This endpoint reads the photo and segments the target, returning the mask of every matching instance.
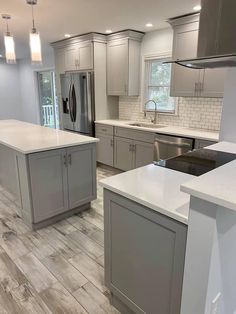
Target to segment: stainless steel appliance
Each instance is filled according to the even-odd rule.
[[[171,62],[185,66],[198,69],[203,68],[236,67],[236,43],[235,39],[236,21],[235,15],[236,7],[236,0],[201,0],[201,6],[199,31],[197,59],[175,60]]]
[[[160,134],[156,134],[155,138],[154,147],[154,163],[184,154],[192,150],[194,146],[194,139],[181,137],[172,136]]]
[[[94,99],[93,95],[94,93],[93,72],[82,72],[80,73],[67,73],[61,75],[61,85],[62,107],[62,111],[63,129],[69,130],[81,133],[85,135],[94,135],[94,120],[95,116],[94,111]]]
[[[203,148],[204,149],[195,150],[179,156],[165,160],[159,161],[156,165],[169,169],[197,176],[199,176],[208,172],[223,165],[236,159],[236,154],[229,153]]]

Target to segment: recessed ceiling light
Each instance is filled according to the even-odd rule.
[[[107,35],[108,34],[112,33],[112,30],[108,29],[106,31]]]
[[[65,33],[64,37],[68,38],[72,36],[70,34],[66,34]]]
[[[148,23],[144,26],[149,27],[153,27],[153,24],[152,23]]]
[[[200,11],[201,9],[201,5],[197,5],[193,7],[193,10],[196,11]]]

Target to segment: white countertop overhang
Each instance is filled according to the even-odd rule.
[[[58,130],[16,120],[0,120],[0,143],[19,152],[24,154],[28,154],[43,151],[68,147],[98,142],[98,139],[91,137],[82,135],[75,133]]]

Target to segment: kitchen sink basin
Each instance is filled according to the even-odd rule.
[[[138,123],[132,123],[128,125],[133,126],[146,128],[150,128],[155,129],[166,127],[166,125],[156,124],[139,123]]]

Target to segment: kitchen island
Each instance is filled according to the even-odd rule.
[[[134,313],[165,314],[169,313],[176,314],[180,313],[185,254],[187,237],[189,204],[190,196],[180,191],[181,184],[194,178],[194,176],[159,167],[152,164],[99,181],[104,188],[104,220],[105,242],[105,283],[112,294],[112,304],[118,308],[122,313],[132,314]]]
[[[23,221],[33,229],[42,227],[66,217],[74,213],[88,208],[91,201],[96,198],[96,145],[97,139],[77,134],[48,128],[15,120],[1,120],[0,125],[0,186],[8,191],[17,204],[19,210],[18,214],[22,217]]]

